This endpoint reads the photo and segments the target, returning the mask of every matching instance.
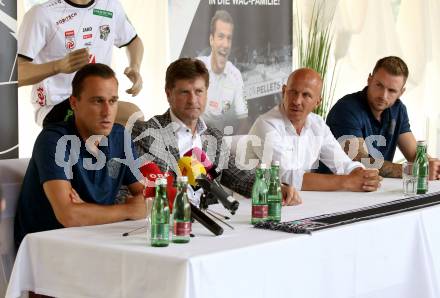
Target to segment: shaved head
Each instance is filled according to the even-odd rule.
[[[308,114],[312,112],[321,102],[321,95],[323,84],[320,74],[314,70],[309,68],[300,68],[290,74],[286,85],[283,85],[283,105],[285,114],[297,131],[301,131],[306,121]]]
[[[301,68],[296,70],[290,74],[287,82],[287,86],[290,86],[288,85],[293,83],[291,82],[299,79],[308,81],[312,84],[316,84],[316,87],[319,88],[319,94],[321,94],[323,83],[322,79],[319,73],[314,70],[310,68]]]

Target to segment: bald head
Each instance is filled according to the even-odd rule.
[[[319,90],[317,90],[320,95],[321,93],[323,84],[322,79],[319,73],[314,70],[310,68],[301,68],[296,70],[290,74],[287,82],[287,86],[294,84],[295,81],[306,81],[310,83],[311,85],[315,85]]]
[[[309,113],[310,113],[320,104],[321,98],[321,94],[323,83],[320,75],[315,70],[308,68],[301,68],[291,73],[286,84],[283,87],[283,104],[286,116],[291,122],[297,130],[301,130]]]

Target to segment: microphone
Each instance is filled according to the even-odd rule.
[[[197,147],[194,147],[186,152],[183,156],[192,157],[196,159],[204,166],[208,172],[213,165],[213,164],[209,159],[206,153],[201,149]]]
[[[208,178],[206,171],[201,163],[197,160],[189,156],[185,156],[180,159],[178,163],[179,167],[183,173],[186,172],[188,177],[192,177],[192,181],[189,183],[193,186],[198,186],[202,187],[205,193],[206,198],[214,197],[218,201],[227,209],[234,215],[240,203],[227,193],[224,190],[221,186],[216,180]]]
[[[191,215],[192,217],[215,235],[217,236],[222,234],[224,229],[213,220],[209,217],[197,207],[191,203],[190,202],[191,210]]]
[[[161,171],[157,165],[153,162],[148,162],[143,165],[139,169],[145,179],[144,197],[155,197],[155,183],[156,179],[163,176],[162,172]]]
[[[219,175],[220,175],[221,171],[218,171],[216,165],[210,161],[208,156],[205,151],[197,147],[195,147],[185,152],[184,156],[192,157],[196,159],[205,167],[207,174],[208,177],[212,180],[216,179]]]
[[[197,188],[198,184],[197,186],[196,178],[202,174],[206,174],[206,170],[204,166],[196,159],[190,156],[184,156],[179,159],[178,163],[179,169],[180,169],[183,176],[187,176],[188,178],[188,183],[192,186]]]
[[[230,211],[231,214],[234,215],[239,206],[239,202],[227,193],[222,187],[216,180],[210,180],[206,175],[202,174],[196,178],[197,183],[207,192],[212,194],[216,198],[217,198],[224,207],[225,208]]]
[[[168,172],[167,172],[163,175],[166,177],[167,181],[167,195],[169,203],[170,213],[172,213],[174,201],[177,193],[177,189],[174,185],[174,176]]]
[[[174,186],[174,176],[168,172],[163,174],[156,163],[152,162],[148,162],[140,167],[140,171],[145,178],[145,187],[143,193],[144,197],[148,198],[149,197],[155,197],[155,182],[157,178],[163,178],[163,177],[167,179],[167,197],[169,202],[170,212],[172,212],[173,203],[177,192],[177,190]]]
[[[140,170],[146,180],[146,186],[144,192],[144,196],[155,197],[155,179],[162,177],[167,177],[167,195],[169,202],[170,211],[172,212],[172,208],[173,204],[177,191],[177,189],[173,186],[174,180],[173,175],[168,172],[163,174],[157,165],[153,162],[148,162],[142,166],[141,166]],[[191,203],[191,215],[193,219],[201,223],[201,224],[215,235],[220,235],[223,233],[223,229],[214,221],[210,218],[203,212]],[[188,171],[189,174],[194,173],[191,169],[191,157],[188,162],[186,159],[182,161]],[[204,171],[204,167],[196,166],[200,171]],[[129,231],[131,232],[124,233],[123,236],[128,235],[133,231]]]

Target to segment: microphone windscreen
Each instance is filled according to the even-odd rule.
[[[197,186],[196,178],[202,174],[206,175],[206,170],[204,166],[197,160],[191,157],[187,156],[184,156],[179,159],[178,164],[179,167],[181,171],[182,176],[187,176],[188,178],[188,183],[193,186]]]
[[[187,156],[191,157],[191,156],[199,161],[205,167],[206,171],[208,171],[212,168],[213,164],[209,159],[207,154],[201,149],[197,147],[194,147],[185,153],[184,156]]]
[[[160,169],[155,162],[146,162],[145,164],[140,167],[140,169],[139,169],[144,177],[147,177],[148,174],[160,174],[162,173]]]
[[[177,191],[176,187],[174,187],[174,177],[171,173],[167,172],[166,171],[165,176],[167,180],[167,195],[169,204],[170,212],[172,212],[172,210]]]
[[[168,172],[163,174],[157,164],[153,162],[148,162],[141,166],[140,170],[143,175],[145,179],[144,197],[155,197],[155,182],[157,178],[164,177],[167,179],[167,196],[169,204],[170,212],[172,212],[172,209],[177,190],[174,186],[174,177],[172,173]]]
[[[148,186],[144,188],[143,193],[144,198],[148,198],[155,197],[155,187]]]
[[[153,162],[148,162],[146,163],[140,167],[140,170],[142,174],[145,178],[145,185],[143,195],[144,193],[144,197],[154,197],[155,195],[155,182],[157,178],[162,176],[162,173],[157,165]]]

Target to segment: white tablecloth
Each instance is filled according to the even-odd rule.
[[[27,235],[19,250],[8,288],[7,297],[18,297],[22,291],[29,290],[56,297],[163,297],[170,298],[193,297],[198,298],[235,297],[270,298],[295,297],[338,297],[377,297],[396,298],[415,297],[419,298],[440,297],[440,206],[432,207],[316,232],[309,236],[254,229],[250,224],[250,201],[243,199],[238,212],[231,221],[236,230],[225,227],[225,234],[215,237],[197,223],[192,228],[196,235],[189,244],[172,244],[166,248],[154,248],[147,245],[145,232],[122,238],[122,233],[142,225],[142,221],[131,221],[97,226],[63,229]],[[361,207],[401,198],[401,179],[385,179],[381,190],[373,193],[322,192],[302,192],[303,205],[283,208],[283,220],[290,220]],[[430,191],[440,191],[440,182],[430,184]]]

